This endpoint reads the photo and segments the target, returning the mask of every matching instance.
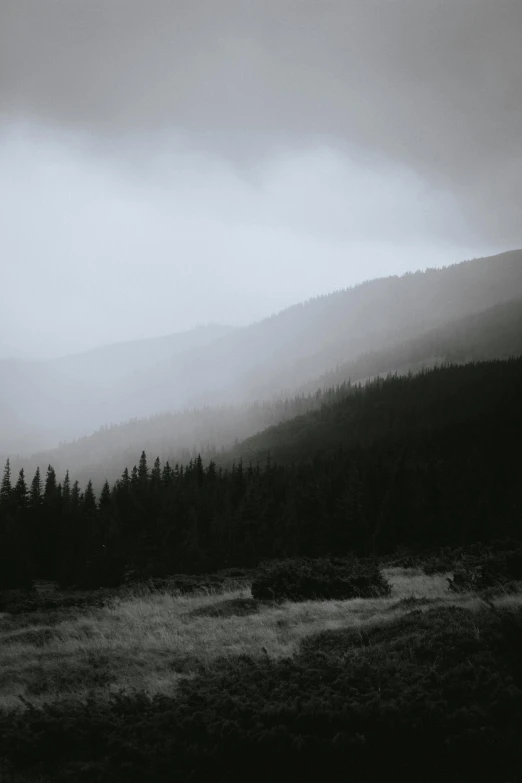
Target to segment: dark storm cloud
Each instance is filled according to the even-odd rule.
[[[510,0],[249,0],[4,0],[0,6],[0,111],[5,123],[22,118],[63,125],[112,140],[135,134],[160,135],[169,128],[187,134],[203,148],[248,163],[269,152],[299,149],[326,141],[366,159],[392,161],[412,169],[434,187],[450,193],[459,201],[478,236],[505,246],[522,241],[522,1]]]

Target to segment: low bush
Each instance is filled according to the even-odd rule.
[[[478,579],[485,585],[489,578],[490,586],[496,581],[494,574],[502,574],[502,579],[522,580],[522,542],[509,539],[486,543],[475,543],[456,548],[446,547],[425,554],[422,559],[422,568],[427,575],[452,572],[464,573],[469,572],[466,579],[470,584]],[[478,575],[479,568],[483,576]],[[476,572],[475,578],[471,572]]]
[[[395,778],[406,783],[504,783],[522,780],[522,612],[484,610],[478,614],[456,607],[431,610],[377,626],[326,631],[305,639],[297,656],[279,661],[243,657],[225,659],[204,669],[195,677],[181,681],[176,696],[118,695],[105,704],[92,700],[28,709],[23,713],[0,713],[0,751],[5,779],[52,783],[79,781],[86,783],[172,783],[236,783],[246,781],[318,779],[322,781],[355,780],[369,783]]]
[[[255,599],[278,601],[285,600],[298,601],[334,599],[341,600],[361,597],[366,598],[390,595],[391,587],[380,571],[378,566],[374,561],[348,560],[337,558],[294,558],[280,561],[272,561],[262,564],[252,582],[252,595]]]
[[[197,575],[178,574],[162,578],[151,578],[141,584],[152,592],[160,592],[190,594],[194,594],[200,592],[210,592],[231,590],[242,587],[250,583],[251,577],[244,573],[239,576],[234,576],[220,572],[221,573]]]
[[[501,556],[494,556],[466,560],[454,570],[453,579],[449,579],[449,587],[454,592],[470,591],[477,592],[499,588],[522,579],[522,550],[515,550]]]
[[[102,590],[86,592],[58,592],[44,595],[35,590],[25,591],[0,591],[0,611],[15,615],[38,612],[66,609],[81,609],[93,607],[98,608],[106,605],[114,596],[114,591]]]
[[[24,590],[20,589],[0,590],[0,612],[19,614],[53,610],[63,608],[75,608],[100,607],[105,606],[116,598],[129,598],[133,596],[161,592],[176,594],[190,594],[237,590],[249,585],[251,581],[251,571],[235,568],[212,574],[195,575],[187,574],[177,574],[166,577],[153,577],[143,581],[129,572],[127,582],[117,587],[99,587],[95,589],[80,589],[76,586],[67,588],[60,587],[54,591],[43,594],[34,588]]]

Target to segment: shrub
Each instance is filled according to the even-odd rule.
[[[124,783],[144,781],[159,783],[238,783],[248,781],[319,779],[324,783],[345,780],[372,782],[395,779],[405,783],[488,783],[522,780],[522,666],[522,612],[472,612],[452,607],[438,609],[361,630],[350,628],[325,631],[305,639],[295,657],[279,660],[226,657],[180,683],[176,696],[112,695],[108,704],[91,699],[84,703],[72,701],[40,708],[28,706],[26,712],[0,712],[0,769],[8,780],[41,781],[47,783]]]
[[[281,561],[273,561],[262,564],[252,583],[252,596],[258,600],[284,600],[301,601],[321,599],[333,599],[342,600],[362,597],[366,598],[390,595],[391,587],[381,573],[376,563],[371,561],[350,561],[339,558],[294,558]]]
[[[226,572],[197,575],[189,574],[177,574],[166,577],[151,577],[147,581],[134,583],[135,589],[145,589],[151,592],[160,592],[190,594],[201,592],[210,592],[232,590],[238,589],[250,583],[252,577],[247,577],[245,572],[235,576]],[[133,584],[129,582],[129,586],[132,592]]]
[[[14,615],[18,615],[35,612],[71,609],[100,608],[105,606],[115,595],[107,590],[101,590],[86,592],[58,592],[42,596],[37,590],[32,591],[6,591],[0,593],[0,611]]]
[[[449,580],[450,589],[455,592],[470,591],[477,592],[497,589],[522,579],[522,550],[515,550],[502,556],[496,555],[485,556],[481,560],[471,558],[465,561],[455,570],[453,578]]]

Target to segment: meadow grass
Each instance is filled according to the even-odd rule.
[[[249,588],[187,596],[152,592],[143,587],[127,597],[117,598],[106,607],[79,610],[69,609],[0,617],[0,709],[24,708],[24,700],[39,707],[72,697],[82,699],[90,695],[104,701],[116,692],[174,695],[180,680],[196,676],[201,668],[218,659],[234,659],[241,655],[279,660],[293,656],[305,637],[318,632],[346,628],[360,628],[390,622],[413,610],[422,611],[439,606],[452,605],[479,610],[484,603],[477,595],[468,594],[455,595],[448,590],[448,574],[425,575],[420,569],[390,568],[384,572],[392,586],[391,596],[384,598],[273,604],[253,601]],[[494,604],[513,607],[522,604],[522,594],[495,597]]]

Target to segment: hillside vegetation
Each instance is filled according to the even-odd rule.
[[[332,389],[349,381],[353,383],[391,372],[405,373],[444,363],[461,363],[522,355],[522,299],[515,299],[454,321],[382,350],[366,353],[354,361],[342,364],[336,369],[307,383],[296,392],[290,389],[278,398],[250,404],[213,406],[180,412],[159,414],[151,418],[131,421],[121,425],[99,429],[96,433],[48,452],[38,453],[29,458],[11,460],[14,472],[23,467],[32,474],[38,466],[53,465],[57,473],[63,476],[67,468],[84,485],[90,478],[98,492],[107,478],[111,483],[119,478],[125,466],[134,465],[142,451],[159,456],[162,462],[186,464],[200,453],[206,461],[220,458],[222,451],[271,426],[307,412],[319,409],[332,398]]]
[[[23,475],[13,482],[7,464],[2,485],[0,539],[5,587],[38,577],[58,580],[63,584],[90,587],[121,582],[128,568],[145,577],[180,572],[203,572],[234,565],[251,566],[268,557],[356,552],[362,555],[388,553],[401,546],[457,545],[517,534],[520,524],[522,454],[519,447],[522,437],[522,358],[439,368],[412,375],[379,379],[365,386],[342,386],[332,392],[328,405],[270,428],[238,445],[233,451],[205,465],[200,456],[183,466],[148,462],[145,452],[133,470],[126,469],[112,488],[106,482],[98,501],[90,483],[83,490],[67,481],[60,485],[50,465],[45,478],[36,473],[28,489]]]
[[[189,596],[153,591],[142,584],[96,608],[66,609],[0,616],[0,774],[7,783],[62,783],[72,780],[88,783],[194,781],[264,781],[268,778],[339,780],[340,769],[355,780],[378,781],[390,777],[415,783],[421,778],[432,783],[508,783],[520,779],[521,759],[519,736],[522,729],[520,647],[522,620],[520,595],[499,595],[488,605],[474,593],[451,594],[445,574],[426,576],[420,569],[392,568],[383,571],[392,588],[389,597],[274,604],[253,599],[247,587],[230,592]]]
[[[353,361],[341,364],[336,369],[308,382],[299,389],[300,393],[312,392],[317,389],[335,386],[348,380],[357,381],[388,373],[416,371],[426,367],[447,363],[464,363],[513,357],[522,355],[522,299],[518,298],[497,305],[484,311],[460,318],[385,349],[364,354]]]
[[[86,447],[95,461],[115,442],[141,447],[141,457],[124,468],[98,491],[91,481],[58,476],[52,465],[29,472],[7,459],[0,485],[0,777],[8,783],[236,783],[272,779],[337,781],[341,777],[373,783],[392,778],[408,783],[520,783],[522,779],[522,450],[521,298],[504,301],[370,350],[322,375],[308,377],[299,394],[256,405],[229,405],[135,421],[64,448],[62,455],[79,457]],[[181,458],[172,462],[144,446],[155,441]],[[176,430],[185,441],[169,443]],[[204,455],[192,450],[198,438]],[[228,448],[214,447],[221,436]]]
[[[1,372],[5,378],[0,395],[0,451],[14,455],[14,451],[34,452],[45,439],[50,446],[104,426],[186,408],[244,403],[270,398],[284,390],[293,389],[366,352],[385,349],[447,323],[522,296],[522,251],[514,251],[497,256],[469,261],[440,269],[375,280],[302,303],[250,326],[224,333],[222,327],[210,328],[197,337],[187,339],[163,351],[161,360],[150,362],[158,353],[135,345],[135,361],[131,355],[118,363],[112,354],[109,362],[101,349],[94,358],[88,354],[53,363],[2,362]],[[114,372],[124,366],[127,373],[115,379]]]

